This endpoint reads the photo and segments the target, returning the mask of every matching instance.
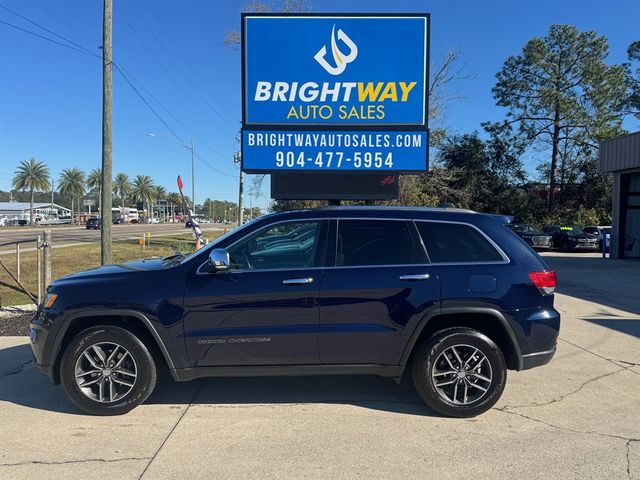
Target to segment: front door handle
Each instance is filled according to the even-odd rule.
[[[282,281],[283,286],[284,285],[301,285],[313,283],[314,279],[310,277],[305,277],[307,278],[298,278],[286,279]]]
[[[415,281],[426,280],[430,278],[430,274],[426,273],[422,274],[413,274],[403,275],[399,276],[399,280],[408,281]]]

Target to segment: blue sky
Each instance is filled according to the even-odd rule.
[[[147,136],[149,132],[172,137],[171,128],[187,143],[194,138],[199,157],[196,163],[196,200],[201,203],[206,197],[237,201],[237,169],[231,160],[238,147],[235,138],[240,119],[240,51],[223,44],[226,31],[239,28],[240,13],[246,1],[183,0],[114,0],[114,58],[168,126],[162,124],[118,73],[114,71],[113,142],[114,173],[147,174],[170,190],[175,190],[175,176],[181,172],[190,186],[190,151],[161,139]],[[491,93],[495,75],[508,55],[517,54],[530,37],[545,35],[552,23],[570,23],[582,30],[592,29],[610,38],[610,63],[624,62],[628,44],[640,38],[640,2],[629,0],[606,3],[599,1],[442,1],[434,2],[401,0],[383,1],[314,0],[312,6],[315,12],[431,12],[431,57],[433,66],[447,49],[462,49],[466,73],[474,77],[455,84],[462,98],[449,105],[445,125],[452,133],[466,133],[480,128],[480,122],[502,120],[505,110],[495,107]],[[17,162],[34,157],[47,163],[56,179],[62,169],[74,165],[87,171],[101,164],[101,60],[36,38],[0,23],[0,189],[8,190]],[[0,0],[0,4],[99,55],[101,42],[102,8],[101,0]],[[0,7],[0,20],[49,36],[46,32]],[[251,199],[253,205],[265,206],[268,202],[268,184],[264,185],[262,198]],[[638,121],[630,119],[624,123],[628,129],[638,129]]]

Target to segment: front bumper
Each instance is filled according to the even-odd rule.
[[[46,375],[55,383],[57,383],[53,373],[53,363],[51,360],[51,346],[53,342],[51,327],[51,319],[48,314],[39,309],[35,316],[30,323],[30,341],[34,363],[41,372]]]
[[[569,246],[572,250],[598,250],[599,248],[598,244],[597,242],[587,243],[571,243],[570,241]]]

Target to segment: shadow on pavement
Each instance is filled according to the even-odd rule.
[[[604,327],[609,328],[634,337],[640,338],[640,319],[623,319],[609,318],[605,319],[601,318],[583,318],[584,321],[590,322]]]
[[[563,294],[628,312],[640,315],[640,261],[632,259],[620,260],[597,257],[579,253],[569,253],[562,255],[543,255],[544,260],[556,271],[558,278],[557,292]]]
[[[161,372],[154,392],[145,403],[163,405],[187,405],[192,402],[199,405],[242,405],[246,406],[269,404],[343,404],[390,412],[426,416],[439,416],[424,405],[408,381],[398,385],[393,380],[374,377],[353,377],[342,376],[231,378],[211,378],[182,383],[174,382],[167,372]],[[53,385],[48,378],[39,372],[31,359],[30,345],[24,344],[0,350],[0,400],[30,408],[54,412],[81,415],[85,415],[68,401],[61,385]]]

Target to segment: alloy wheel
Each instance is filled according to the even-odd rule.
[[[439,354],[432,367],[431,378],[434,386],[439,395],[450,404],[459,405],[470,405],[480,400],[488,391],[492,382],[492,371],[490,363],[484,353],[479,349],[469,345],[459,344],[447,348]]]
[[[122,399],[134,388],[138,373],[135,360],[129,351],[121,345],[111,342],[100,342],[87,347],[78,358],[75,365],[75,378],[76,384],[82,393],[92,400],[102,403],[111,403]]]

